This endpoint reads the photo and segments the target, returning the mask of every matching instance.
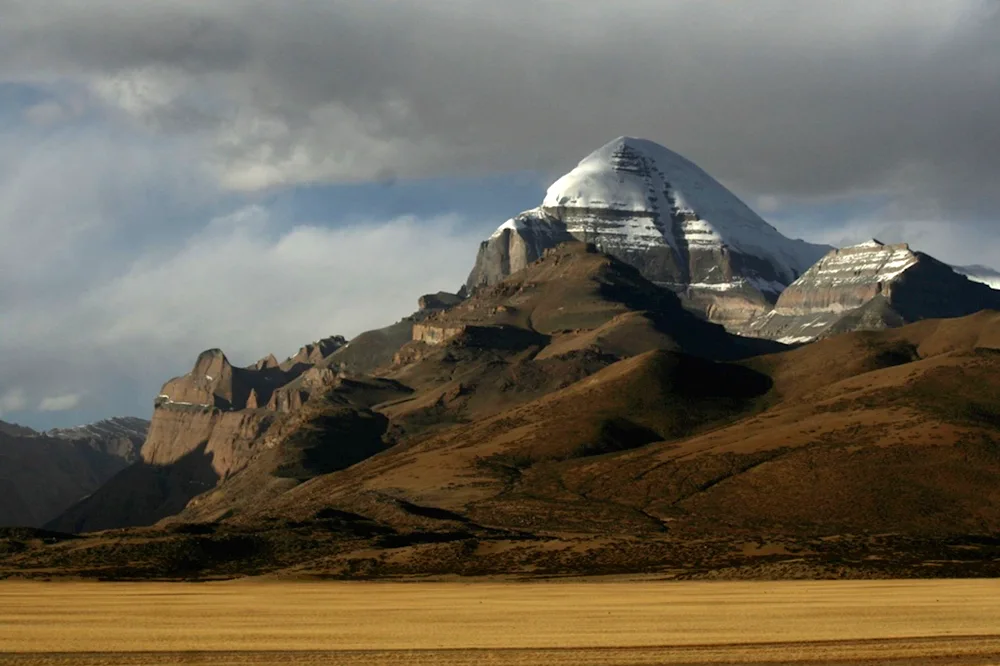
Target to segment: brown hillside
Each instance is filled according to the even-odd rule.
[[[0,565],[17,570],[41,569],[59,560],[75,571],[149,576],[165,570],[196,576],[272,571],[343,576],[429,574],[670,572],[674,575],[785,576],[796,575],[1000,575],[1000,450],[1000,314],[991,311],[955,320],[927,321],[888,331],[849,334],[778,353],[746,358],[757,343],[730,336],[684,311],[673,295],[648,283],[632,269],[579,244],[553,250],[523,272],[427,318],[378,378],[337,375],[251,440],[241,464],[219,473],[219,483],[155,528],[25,549]],[[113,503],[116,493],[96,494]],[[176,471],[177,461],[157,468]]]

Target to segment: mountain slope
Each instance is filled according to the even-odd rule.
[[[986,308],[1000,309],[1000,292],[967,278],[947,265],[921,252],[914,252],[906,244],[886,245],[875,239],[859,245],[832,251],[785,290],[772,311],[752,322],[748,328],[749,334],[787,342],[803,342],[856,330],[876,330],[895,327],[924,319],[966,316]]]
[[[413,338],[376,377],[342,377],[315,390],[301,406],[279,415],[243,464],[155,527],[93,536],[48,546],[25,546],[0,562],[2,571],[50,571],[54,565],[88,575],[235,575],[257,572],[350,577],[443,574],[558,574],[651,572],[673,576],[903,576],[1000,574],[1000,341],[1000,312],[986,311],[962,318],[926,320],[894,329],[842,334],[794,349],[732,336],[686,311],[675,294],[651,284],[636,269],[581,243],[546,250],[539,262],[414,326]],[[181,461],[157,467],[173,474]]]
[[[39,433],[30,429],[0,422],[0,526],[40,526],[83,497],[94,491],[115,474],[137,459],[139,449],[145,438],[149,423],[141,419],[125,417],[111,419],[79,427]]]
[[[784,237],[713,178],[686,159],[650,141],[623,136],[598,149],[550,187],[541,206],[507,221],[483,244],[466,285],[471,290],[495,283],[531,263],[547,248],[572,238],[592,243],[602,250],[637,267],[648,279],[682,294],[693,306],[715,321],[737,327],[752,315],[768,309],[780,292],[830,248]]]
[[[465,300],[434,298],[448,307],[424,310],[390,364],[381,369],[377,378],[343,371],[342,352],[356,344],[341,345],[327,355],[279,367],[266,359],[247,369],[233,368],[218,349],[202,353],[189,374],[169,381],[161,392],[141,462],[117,476],[91,497],[47,526],[73,532],[153,523],[183,509],[185,519],[209,519],[239,511],[303,478],[280,473],[278,468],[302,466],[287,458],[300,447],[288,444],[311,430],[357,432],[360,423],[382,423],[377,435],[365,435],[366,444],[337,437],[316,439],[309,456],[352,464],[391,445],[451,427],[454,423],[483,418],[574,383],[618,360],[656,349],[672,349],[711,358],[738,358],[781,347],[772,343],[737,338],[687,312],[673,293],[652,284],[630,266],[576,241],[550,251],[526,270]]]

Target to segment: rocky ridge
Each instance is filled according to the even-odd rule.
[[[618,261],[577,245],[550,251],[527,270],[434,317],[427,325],[464,331],[432,343],[413,339],[386,377],[345,381],[276,424],[248,466],[182,502],[174,498],[156,527],[90,535],[53,544],[0,531],[0,575],[52,576],[54,571],[91,577],[210,578],[260,574],[348,578],[477,575],[532,576],[641,573],[670,577],[912,577],[997,575],[1000,466],[996,425],[1000,416],[1000,312],[985,312],[959,319],[928,320],[891,330],[849,333],[798,348],[726,362],[695,354],[689,345],[719,333],[717,352],[728,353],[747,343],[681,310],[678,299]],[[197,484],[191,469],[175,463],[158,468]]]
[[[0,525],[40,526],[98,488],[115,474],[138,459],[139,451],[146,436],[149,422],[139,418],[121,417],[72,428],[58,429],[41,433],[25,427],[0,422]]]
[[[222,481],[242,471],[298,421],[299,413],[313,396],[333,392],[390,361],[397,350],[412,339],[414,324],[437,310],[461,301],[459,296],[442,292],[421,297],[419,311],[388,328],[362,333],[350,342],[341,336],[332,336],[303,346],[296,354],[279,363],[273,353],[246,367],[234,366],[221,349],[210,349],[199,354],[190,372],[167,381],[154,401],[153,419],[137,462],[111,479],[95,494],[48,523],[51,529],[76,531],[149,524],[181,510],[192,497],[204,493]]]
[[[959,317],[990,308],[1000,308],[1000,292],[967,278],[929,255],[911,250],[907,244],[886,245],[874,239],[861,244],[832,251],[783,291],[773,309],[750,324],[747,332],[751,335],[773,339],[786,343],[802,343],[849,331],[893,328],[924,319]]]

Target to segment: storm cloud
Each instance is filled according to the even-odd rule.
[[[593,0],[304,1],[281,3],[217,0],[211,3],[50,0],[42,13],[33,2],[0,1],[0,61],[8,76],[77,80],[108,105],[163,132],[200,134],[206,141],[207,156],[228,188],[251,189],[305,182],[359,180],[526,168],[556,172],[572,164],[589,150],[620,134],[642,135],[668,145],[745,191],[775,195],[834,196],[852,192],[913,191],[973,218],[995,213],[1000,165],[1000,39],[1000,10],[996,2],[969,0],[854,0],[832,3],[627,0],[613,5]]]

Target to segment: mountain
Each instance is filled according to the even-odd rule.
[[[98,489],[105,481],[137,459],[139,450],[146,436],[149,421],[124,416],[74,428],[52,430],[40,433],[28,428],[0,422],[0,526],[40,526],[82,498]]]
[[[414,323],[461,299],[455,295],[443,292],[421,297],[418,312],[386,328],[366,332],[349,341],[337,335],[304,345],[296,354],[279,363],[272,354],[245,368],[233,366],[220,348],[200,353],[191,371],[166,382],[155,400],[152,421],[139,460],[113,477],[97,491],[46,523],[49,528],[70,532],[150,524],[182,511],[189,501],[246,468],[266,447],[273,446],[275,434],[292,430],[303,423],[302,408],[312,398],[359,384],[350,378],[362,376],[392,362],[394,354],[412,339]],[[361,381],[369,394],[385,397],[405,391],[390,383]],[[348,455],[345,461],[356,462]]]
[[[99,489],[48,522],[47,527],[65,531],[74,531],[149,524],[183,509],[188,500],[214,486],[220,479],[241,469],[255,452],[250,445],[266,433],[300,397],[300,391],[287,389],[290,383],[315,370],[319,361],[344,345],[344,339],[335,336],[305,346],[294,356],[281,363],[270,355],[247,367],[234,367],[220,349],[211,349],[199,354],[190,373],[166,381],[154,402],[153,417],[138,460],[111,478]]]
[[[748,328],[749,334],[790,343],[801,343],[850,331],[891,328],[926,319],[965,316],[987,308],[1000,309],[1000,292],[970,279],[927,254],[913,251],[906,244],[886,245],[875,239],[858,245],[832,251],[783,291],[773,310],[753,321]]]
[[[996,290],[1000,290],[1000,271],[981,265],[973,265],[969,266],[953,266],[955,271],[966,276],[971,280],[985,284]]]
[[[768,311],[782,291],[831,248],[788,239],[762,219],[721,184],[690,161],[654,142],[622,136],[594,152],[549,188],[541,206],[525,212],[502,224],[481,247],[466,286],[469,291],[496,283],[539,258],[545,249],[572,239],[593,243],[597,248],[638,268],[647,279],[673,290],[710,319],[738,330],[751,316]]]
[[[556,374],[558,364],[584,371],[584,350],[537,358],[556,341],[544,338],[505,349],[469,329],[441,342],[413,341],[425,353],[394,371],[427,382],[426,388],[373,405],[368,411],[346,405],[355,389],[346,389],[341,409],[333,409],[334,394],[302,408],[300,425],[280,435],[248,466],[155,527],[40,545],[16,535],[6,537],[9,556],[0,555],[0,574],[62,571],[91,577],[214,577],[263,573],[350,578],[443,575],[538,576],[650,572],[664,577],[727,578],[996,576],[1000,571],[1000,436],[1000,312],[983,312],[962,319],[928,320],[891,330],[849,333],[788,351],[720,362],[673,347],[608,358],[598,351],[586,371]],[[568,275],[550,263],[548,280],[510,283],[511,294],[534,283],[533,312]],[[343,467],[332,454],[351,446],[370,446],[377,451]],[[420,414],[400,440],[385,440],[394,423]],[[473,391],[454,390],[448,363],[465,381],[479,381]],[[611,277],[595,264],[588,281]]]
[[[392,445],[465,419],[480,418],[570,384],[620,359],[658,348],[682,350],[713,358],[740,358],[781,347],[775,343],[738,338],[686,311],[675,294],[651,284],[634,268],[579,242],[546,251],[538,262],[500,284],[479,290],[468,300],[439,294],[421,299],[422,311],[410,321],[406,342],[398,345],[390,362],[366,375],[345,369],[342,351],[359,347],[355,341],[335,347],[329,355],[278,367],[268,358],[248,368],[234,368],[219,349],[202,352],[190,373],[167,382],[156,401],[152,423],[140,462],[116,476],[98,491],[48,524],[51,529],[73,532],[153,523],[188,507],[184,515],[216,518],[234,512],[238,504],[256,504],[262,497],[287,490],[308,469],[313,476],[353,464]],[[315,438],[315,432],[366,433],[353,440],[345,434],[333,439]],[[300,469],[292,476],[277,469]]]
[[[575,241],[544,251],[539,260],[502,281],[426,315],[387,365],[368,375],[322,374],[303,401],[285,409],[162,404],[156,409],[217,419],[215,426],[170,442],[146,443],[143,458],[51,525],[66,532],[122,525],[121,507],[142,511],[145,526],[45,544],[24,534],[0,531],[0,576],[63,573],[104,577],[223,577],[262,573],[353,578],[441,575],[544,575],[638,573],[700,578],[1000,576],[1000,312],[986,311],[962,318],[928,319],[891,329],[845,333],[793,349],[769,341],[735,336],[687,311],[678,296],[647,281],[635,267]],[[907,249],[896,248],[876,272],[909,271]],[[213,352],[195,366],[237,378]],[[224,418],[247,427],[219,430]]]

